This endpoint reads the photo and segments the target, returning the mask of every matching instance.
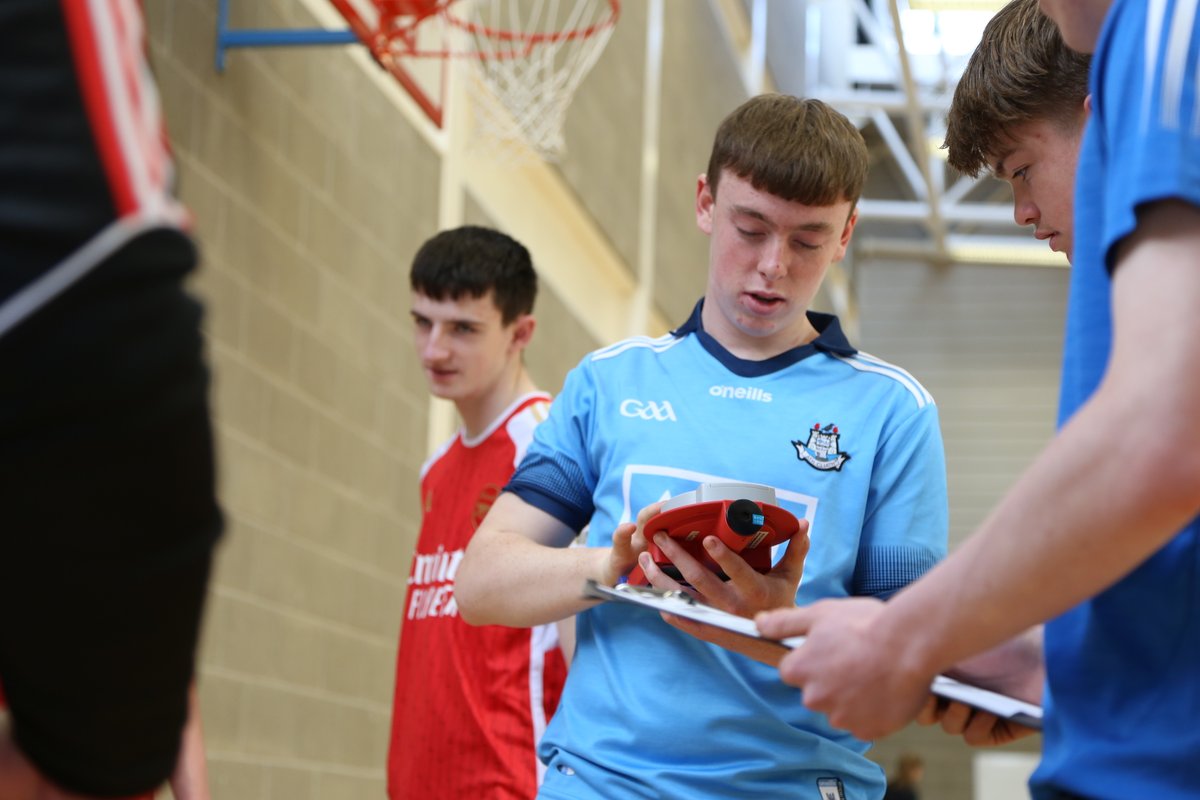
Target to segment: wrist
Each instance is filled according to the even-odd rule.
[[[589,571],[593,579],[603,586],[614,587],[625,573],[620,570],[619,565],[614,563],[613,550],[610,546],[609,548],[587,548],[588,552],[593,554],[595,564]]]
[[[869,633],[873,640],[881,643],[882,650],[892,654],[894,670],[914,680],[927,681],[940,672],[945,665],[941,664],[935,649],[937,638],[927,616],[908,608],[908,604],[894,598],[885,603],[882,611],[871,623]]]

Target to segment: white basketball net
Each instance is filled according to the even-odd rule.
[[[607,0],[475,0],[465,6],[465,35],[480,57],[469,59],[475,64],[470,82],[476,130],[483,142],[490,145],[494,155],[506,160],[522,160],[530,154],[554,162],[566,151],[562,133],[567,110],[575,92],[605,48],[613,30],[613,5]],[[518,41],[496,33],[500,31],[522,34]],[[589,35],[562,36],[567,31],[591,31]]]

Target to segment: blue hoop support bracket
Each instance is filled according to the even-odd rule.
[[[231,48],[252,47],[314,46],[362,44],[361,40],[352,30],[304,29],[295,29],[231,30],[228,26],[228,12],[229,0],[218,0],[217,31],[215,65],[217,72],[224,72],[226,51]]]

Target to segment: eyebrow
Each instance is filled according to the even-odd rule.
[[[751,208],[734,204],[731,208],[735,213],[756,218],[768,224],[773,224],[767,217],[760,212]],[[833,230],[833,226],[826,222],[820,221],[805,224],[793,229],[794,230],[817,232],[827,232]]]
[[[1004,180],[1007,170],[1005,163],[1015,152],[1015,148],[1011,148],[1003,152],[993,167],[992,166],[993,175],[998,178]]]
[[[439,321],[445,323],[454,324],[483,325],[485,321],[468,317],[461,318],[452,318]],[[410,309],[410,314],[415,319],[420,319],[430,321],[435,321],[433,318],[429,317],[414,309]]]
[[[432,321],[438,321],[438,323],[448,323],[456,325],[483,325],[485,320],[469,317],[451,317],[447,319],[436,319],[429,317],[413,308],[408,312],[414,317],[418,317]]]

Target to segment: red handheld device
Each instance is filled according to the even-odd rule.
[[[690,554],[724,580],[729,578],[702,547],[703,538],[710,535],[716,536],[728,547],[741,555],[750,566],[761,573],[768,573],[772,567],[771,548],[791,538],[799,529],[799,522],[794,515],[777,505],[774,488],[755,484],[733,483],[706,483],[699,486],[696,491],[682,494],[668,500],[657,515],[647,521],[643,531],[649,543],[648,552],[663,572],[682,583],[688,584],[678,569],[651,539],[660,531],[672,537]],[[649,585],[640,565],[629,574],[627,582],[632,585]]]

